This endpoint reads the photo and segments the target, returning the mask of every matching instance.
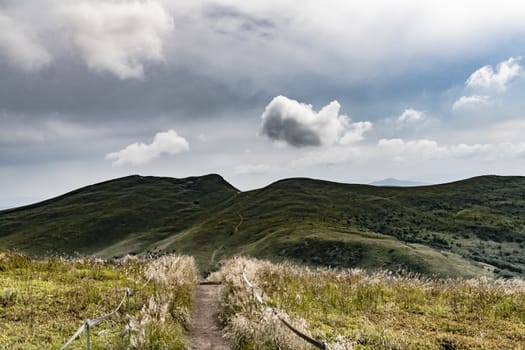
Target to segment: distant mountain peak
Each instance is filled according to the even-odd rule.
[[[426,185],[428,184],[422,182],[405,180],[401,180],[394,178],[387,178],[382,180],[376,181],[369,183],[370,185],[377,186],[389,186],[400,187],[404,187],[419,186]]]

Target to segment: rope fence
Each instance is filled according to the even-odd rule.
[[[77,330],[59,350],[64,350],[74,342],[85,330],[86,334],[86,349],[91,350],[91,329],[116,314],[126,302],[127,308],[127,314],[130,315],[130,297],[137,294],[145,288],[151,280],[152,276],[151,276],[141,287],[134,291],[129,288],[124,288],[124,296],[116,308],[112,311],[95,319],[86,319],[83,323]],[[317,340],[306,334],[300,331],[292,325],[285,319],[279,315],[277,311],[272,307],[266,304],[257,290],[253,283],[249,281],[245,273],[245,267],[243,267],[242,276],[243,279],[247,285],[252,291],[254,297],[259,304],[266,308],[270,309],[277,318],[291,331],[296,335],[305,341],[321,350],[329,350],[326,342]],[[120,333],[120,337],[123,337],[133,329],[133,326],[128,318],[127,323]]]
[[[304,340],[310,344],[322,350],[329,350],[326,342],[323,341],[321,342],[305,334],[294,327],[287,321],[279,315],[275,309],[265,303],[253,284],[249,281],[245,273],[245,268],[243,266],[242,277],[245,282],[252,291],[254,296],[258,303],[267,308],[271,310],[278,319],[289,329],[296,335]]]
[[[124,291],[125,294],[121,301],[115,309],[109,313],[92,320],[86,319],[82,325],[78,329],[60,349],[60,350],[64,350],[70,345],[85,331],[86,333],[86,349],[89,350],[91,349],[91,329],[116,314],[122,307],[126,302],[127,308],[127,314],[130,315],[130,297],[137,294],[144,289],[151,280],[153,275],[148,278],[148,279],[141,287],[134,291],[129,288],[125,288]],[[123,338],[127,333],[133,329],[133,327],[129,319],[124,329],[120,332],[120,336]]]

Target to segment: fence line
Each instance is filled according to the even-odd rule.
[[[254,296],[257,301],[263,306],[272,310],[273,312],[280,321],[296,335],[312,345],[322,350],[329,350],[325,341],[321,342],[303,333],[294,327],[277,313],[275,309],[265,303],[253,284],[247,279],[245,272],[245,267],[243,267],[242,276],[247,285],[251,288]]]
[[[90,350],[90,332],[91,328],[99,324],[108,319],[112,316],[117,313],[127,300],[127,310],[129,315],[130,309],[129,298],[139,292],[142,291],[151,280],[153,276],[152,274],[141,287],[134,291],[127,287],[124,289],[125,293],[124,297],[115,309],[111,312],[92,320],[88,319],[84,321],[84,322],[64,345],[59,350],[63,350],[67,348],[75,340],[81,335],[83,331],[86,331],[87,338],[86,349]],[[120,333],[120,337],[124,337],[126,333],[132,330],[133,326],[129,320],[124,329]]]

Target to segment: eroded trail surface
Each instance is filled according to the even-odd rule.
[[[190,349],[195,350],[230,350],[222,336],[222,331],[218,316],[220,311],[220,293],[221,285],[205,284],[199,284],[196,289],[194,299],[194,303],[192,315],[192,327],[189,339],[190,345]]]

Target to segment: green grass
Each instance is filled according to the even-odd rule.
[[[288,349],[309,348],[304,344],[298,344],[293,335],[274,317],[256,303],[251,291],[241,278],[241,270],[245,267],[250,280],[256,285],[266,303],[291,319],[293,323],[318,339],[332,343],[331,349],[345,348],[370,349],[525,349],[525,280],[492,280],[485,278],[465,280],[442,280],[386,272],[370,274],[360,270],[307,269],[286,263],[277,265],[264,261],[237,259],[227,262],[215,277],[226,280],[224,299],[225,308],[224,317],[228,325],[229,335],[236,350],[281,348]]]
[[[280,181],[258,190],[239,192],[217,174],[183,179],[132,176],[86,187],[52,200],[22,208],[0,212],[0,247],[13,248],[41,256],[59,253],[72,254],[76,252],[110,258],[130,253],[145,254],[183,253],[194,256],[204,274],[217,268],[220,260],[241,254],[278,261],[289,260],[312,266],[363,267],[372,270],[391,269],[407,269],[414,272],[445,277],[470,277],[483,275],[504,277],[523,276],[525,271],[525,177],[484,176],[442,185],[404,188],[341,184],[309,179],[289,179]]]
[[[92,329],[91,341],[92,349],[185,349],[184,330],[188,325],[192,301],[192,289],[196,279],[195,266],[191,258],[168,257],[150,261],[130,259],[112,263],[92,258],[63,259],[55,257],[37,261],[21,253],[0,250],[0,349],[59,349],[87,319],[94,319],[114,310],[125,297],[125,287],[136,292],[129,299],[129,314],[127,302],[114,316]],[[68,349],[85,349],[86,335],[82,334]],[[119,334],[130,320],[134,330],[122,339]],[[177,275],[168,271],[177,266]]]

